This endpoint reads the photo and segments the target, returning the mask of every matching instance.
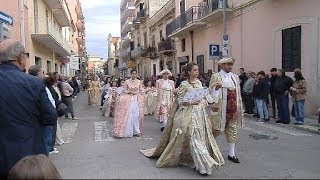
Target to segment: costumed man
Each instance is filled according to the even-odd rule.
[[[213,74],[210,81],[210,85],[217,84],[213,89],[212,94],[212,98],[214,102],[211,111],[210,116],[212,124],[213,133],[216,138],[223,130],[225,132],[226,138],[229,144],[229,148],[228,159],[235,163],[241,163],[235,154],[235,144],[237,140],[237,126],[243,127],[243,121],[244,119],[242,101],[240,83],[239,76],[232,72],[232,68],[235,61],[233,58],[224,58],[217,61],[217,63],[221,69],[218,73]]]
[[[162,79],[157,80],[156,83],[156,88],[158,93],[157,97],[157,101],[155,113],[156,119],[159,119],[161,124],[161,131],[163,131],[167,123],[169,115],[169,112],[172,106],[174,99],[175,83],[171,80],[169,80],[169,76],[173,76],[169,69],[163,69],[159,74],[159,76],[162,76]]]

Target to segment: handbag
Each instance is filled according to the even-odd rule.
[[[57,112],[59,117],[60,117],[64,116],[67,112],[68,108],[64,103],[60,103],[57,107]]]

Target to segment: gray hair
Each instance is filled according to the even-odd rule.
[[[17,42],[19,41],[15,42],[11,45],[7,46],[4,45],[4,49],[0,48],[0,62],[5,62],[10,61],[17,60],[18,57],[23,53],[24,53],[25,49],[23,45],[19,42]],[[3,43],[5,43],[4,40]]]
[[[34,65],[30,67],[28,71],[29,75],[36,76],[38,76],[38,74],[42,69],[42,67],[38,65]]]

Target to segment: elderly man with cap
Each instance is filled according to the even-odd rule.
[[[0,100],[0,169],[0,179],[6,179],[8,173],[15,163],[26,156],[36,154],[46,154],[45,143],[43,137],[43,126],[54,126],[58,117],[56,110],[52,105],[48,97],[44,83],[38,78],[29,75],[25,73],[27,61],[29,54],[25,50],[24,46],[18,41],[12,39],[8,39],[0,42]]]
[[[225,131],[226,138],[229,145],[229,150],[228,159],[233,162],[238,163],[240,162],[235,153],[235,144],[237,140],[237,125],[243,128],[243,120],[244,118],[243,113],[242,100],[240,86],[240,81],[238,75],[232,72],[232,68],[235,61],[233,58],[222,58],[217,63],[222,69],[217,73],[213,74],[210,81],[210,85],[215,84],[214,89],[213,87],[212,97],[215,103],[214,104],[211,111],[210,116],[213,128],[213,133],[215,137],[219,135],[221,131]]]
[[[169,112],[173,103],[175,87],[174,81],[170,80],[169,81],[169,76],[172,76],[172,73],[167,69],[163,69],[159,74],[159,76],[162,76],[162,79],[157,80],[156,83],[156,88],[158,93],[157,97],[157,101],[155,113],[156,118],[160,120],[161,126],[161,131],[163,131],[167,123]]]

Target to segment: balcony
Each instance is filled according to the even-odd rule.
[[[126,19],[129,17],[134,15],[135,7],[134,3],[130,2],[129,1],[126,5],[126,6],[121,13],[121,20]]]
[[[146,54],[146,48],[145,48],[141,46],[138,47],[131,51],[131,58],[135,59],[139,57],[145,56]]]
[[[132,38],[131,37],[131,32],[127,32],[129,33],[122,39],[122,44],[121,42],[122,47],[128,47],[130,44]]]
[[[60,29],[56,27],[55,26],[49,19],[43,18],[36,18],[30,20],[31,24],[30,30],[31,32],[31,38],[43,45],[49,49],[54,51],[62,57],[69,56],[71,55],[71,51],[72,49],[65,39],[64,39]]]
[[[64,27],[65,26],[70,26],[71,22],[70,24],[71,17],[70,13],[66,4],[65,0],[44,0],[44,2],[48,7],[48,8],[52,10],[53,15],[60,26]]]
[[[84,45],[85,41],[83,36],[79,36],[81,37],[76,37],[76,39],[78,43],[78,45]]]
[[[136,17],[134,17],[133,22],[133,26],[134,28],[138,28],[141,23],[145,22],[147,18],[145,12],[145,11],[143,8],[141,11],[137,12]]]
[[[174,40],[170,39],[172,38],[168,38],[158,43],[158,49],[160,54],[164,54],[166,55],[170,53],[175,52],[175,47]]]
[[[209,23],[216,20],[218,18],[222,17],[223,15],[223,0],[207,0],[200,3],[199,4],[200,7],[203,7],[202,11],[200,17],[201,15],[201,21],[204,22]],[[229,8],[228,1],[225,2],[227,2],[226,9],[226,13],[229,13],[233,10]]]
[[[75,8],[76,14],[77,14],[77,18],[80,20],[84,20],[84,17],[83,12],[81,7],[81,3],[79,1]]]
[[[165,17],[167,19],[169,19],[168,15],[171,16],[168,14],[173,14],[174,17],[175,4],[175,0],[171,0],[169,1],[157,12],[151,17],[150,16],[149,23],[148,21],[150,27],[151,27],[157,23],[158,22]]]
[[[122,48],[120,52],[120,57],[123,59],[129,59],[131,55],[130,47],[126,48]]]
[[[84,28],[85,29],[83,21],[79,20],[78,20],[76,24],[76,26],[79,32],[83,32]]]
[[[160,56],[158,55],[156,47],[151,47],[149,46],[146,50],[146,57],[153,59],[157,58],[158,57]]]
[[[133,17],[128,17],[128,18],[124,24],[123,24],[121,33],[124,34],[126,34],[130,31],[133,24]]]
[[[166,33],[168,37],[177,37],[189,32],[189,31],[197,29],[205,25],[206,23],[200,21],[201,16],[203,11],[203,7],[195,6],[193,6],[184,13],[179,16],[167,25],[166,29]]]

